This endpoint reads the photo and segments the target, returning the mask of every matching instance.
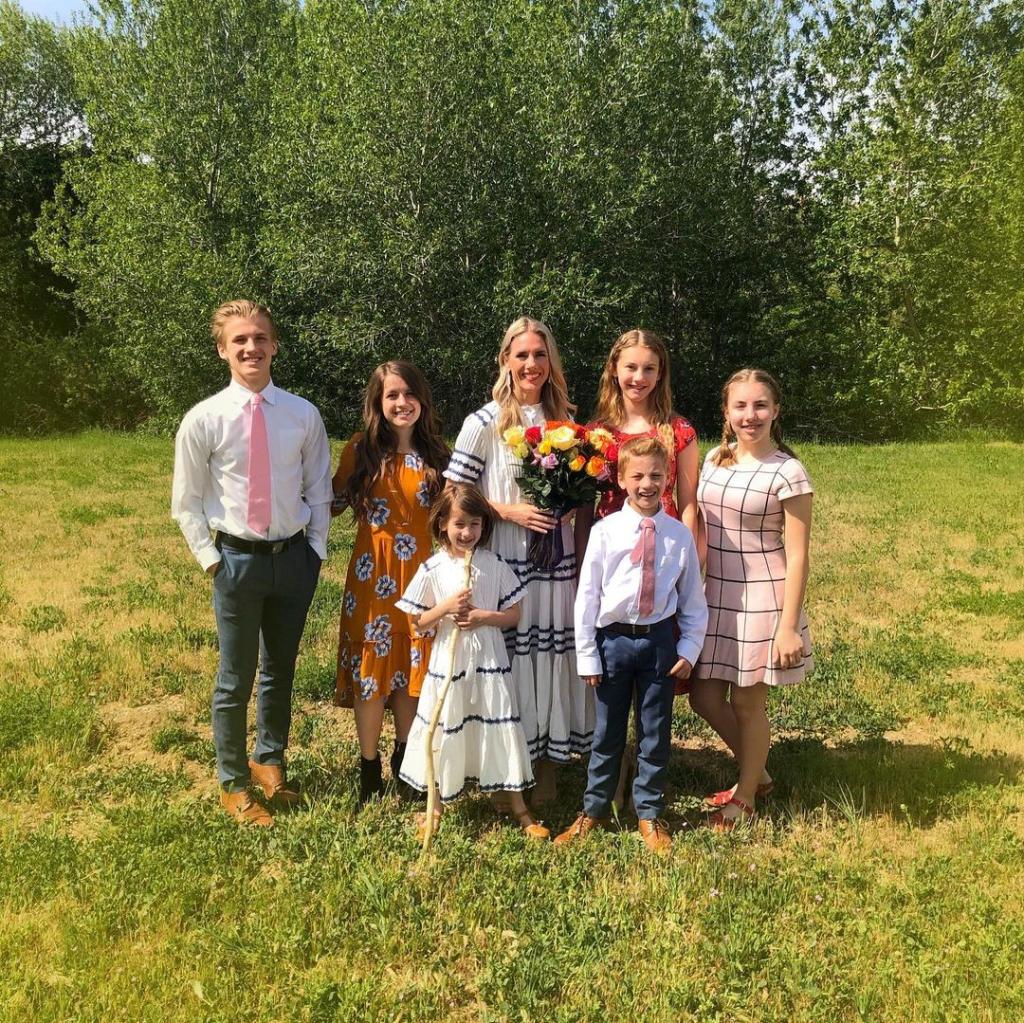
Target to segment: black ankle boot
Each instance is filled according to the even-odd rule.
[[[359,802],[362,806],[373,797],[382,795],[384,790],[382,779],[381,762],[379,755],[372,759],[360,757],[360,784]]]
[[[391,755],[390,760],[391,775],[393,782],[397,785],[399,781],[399,775],[402,765],[407,745],[406,741],[400,742],[396,740],[394,745],[394,749]]]
[[[407,743],[396,741],[390,760],[392,778],[396,793],[403,802],[414,802],[424,798],[417,790],[400,778],[400,772],[403,764],[406,751]]]

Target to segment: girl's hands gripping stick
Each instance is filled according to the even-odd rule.
[[[431,628],[446,617],[450,617],[458,623],[459,616],[468,612],[471,608],[470,600],[471,594],[471,588],[465,588],[437,603],[434,607],[419,615],[415,621],[416,628],[422,632]]]
[[[465,631],[486,625],[504,629],[513,627],[519,623],[521,607],[517,604],[505,610],[485,610],[467,604],[467,608],[455,616],[455,622],[459,629]]]

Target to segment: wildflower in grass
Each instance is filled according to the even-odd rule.
[[[394,551],[399,560],[405,561],[410,560],[417,549],[417,543],[415,537],[409,534],[403,533],[399,533],[395,535],[394,544]]]
[[[397,590],[397,582],[391,577],[387,575],[382,575],[377,578],[375,592],[378,597],[382,599],[386,599],[392,596]]]
[[[710,891],[709,894],[711,898],[715,898],[719,897],[720,893],[718,889],[713,887]]]
[[[362,582],[368,580],[373,571],[374,563],[372,555],[367,551],[357,559],[355,566],[355,571],[357,579]]]

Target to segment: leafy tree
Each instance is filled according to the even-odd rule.
[[[77,137],[81,122],[66,52],[67,34],[44,19],[25,15],[15,3],[0,0],[0,306],[5,314],[0,319],[0,428],[47,429],[61,422],[86,423],[96,410],[81,386],[73,396],[65,387],[66,368],[61,341],[73,325],[71,306],[54,292],[63,284],[38,257],[31,240],[42,203],[53,193],[67,146]]]

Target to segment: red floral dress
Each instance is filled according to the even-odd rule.
[[[671,422],[674,449],[669,460],[667,485],[662,498],[662,505],[667,514],[678,520],[681,516],[675,502],[675,489],[677,469],[677,460],[679,453],[689,445],[697,441],[697,434],[692,425],[683,416],[674,416]],[[611,486],[602,492],[595,513],[596,518],[602,518],[621,509],[625,500],[625,492],[617,483],[617,464],[609,461],[610,479]],[[642,437],[660,438],[657,427],[641,433],[626,433],[600,423],[594,422],[587,425],[589,429],[601,426],[611,431],[618,449],[627,441]]]

